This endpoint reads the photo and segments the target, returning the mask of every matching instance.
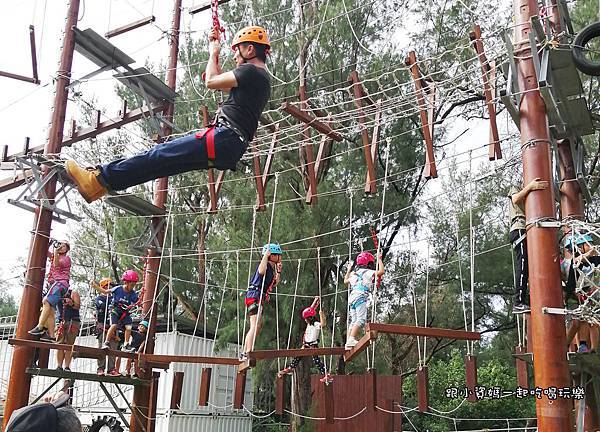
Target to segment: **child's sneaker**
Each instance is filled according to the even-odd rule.
[[[32,329],[28,331],[28,333],[35,336],[39,336],[43,334],[46,330],[46,329],[38,325]]]
[[[52,343],[56,342],[56,340],[50,336],[47,332],[44,332],[40,337],[40,341],[48,342],[52,342]]]
[[[241,352],[239,356],[239,360],[240,362],[244,362],[248,360],[248,357],[246,353],[245,352]]]
[[[66,372],[71,372],[71,371],[70,367],[65,367],[64,370]]]
[[[322,378],[319,380],[321,383],[328,384],[332,382],[333,380],[333,379],[329,373],[326,373],[323,378]]]
[[[354,337],[349,337],[346,342],[345,347],[346,350],[350,350],[356,346],[358,342]]]
[[[293,369],[290,367],[285,367],[285,368],[278,372],[277,375],[280,378],[285,375],[290,374],[292,373]]]
[[[110,349],[110,345],[108,341],[105,341],[102,345],[101,349],[104,350],[108,350]]]
[[[105,374],[105,372],[103,368],[98,368],[97,371],[97,375],[101,376]]]
[[[113,369],[109,371],[106,375],[109,376],[121,376],[121,374],[115,369]]]

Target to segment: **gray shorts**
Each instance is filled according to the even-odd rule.
[[[367,320],[367,316],[368,310],[367,303],[368,302],[364,301],[357,305],[351,305],[349,312],[349,323],[350,327],[357,325],[361,327],[365,325]]]

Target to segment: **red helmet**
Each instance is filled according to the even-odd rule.
[[[357,256],[356,260],[356,264],[360,266],[365,266],[369,264],[369,263],[373,263],[375,262],[375,258],[374,257],[371,253],[367,252],[362,252]]]
[[[316,312],[315,308],[311,307],[306,307],[302,312],[302,318],[305,319],[316,316]]]
[[[133,270],[129,269],[123,273],[123,274],[121,278],[123,282],[138,282],[139,280],[138,274]]]

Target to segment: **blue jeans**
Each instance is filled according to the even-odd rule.
[[[146,152],[124,159],[120,159],[99,167],[101,172],[101,179],[110,190],[121,190],[159,178],[170,176],[191,171],[209,168],[206,144],[206,136],[198,138],[193,134],[164,143],[156,145]],[[235,170],[237,163],[247,149],[247,142],[243,140],[231,129],[219,126],[215,128],[214,136],[215,150],[215,158],[212,167],[222,170],[228,169]]]

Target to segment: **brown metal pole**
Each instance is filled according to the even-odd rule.
[[[148,330],[149,336],[145,352],[152,355],[154,348],[154,338],[156,323],[157,309],[153,306],[158,280],[158,275],[160,259],[156,249],[152,248],[148,250],[148,263],[144,280],[144,296],[142,302],[142,314],[148,318],[150,325]],[[175,91],[176,85],[176,73],[178,58],[179,34],[180,29],[182,0],[174,0],[172,27],[169,38],[170,46],[166,84]],[[143,426],[139,424],[137,417],[148,418],[151,394],[149,387],[135,386],[133,398],[133,409],[139,411],[141,415],[136,416],[132,413],[130,424],[131,424],[130,432],[138,432],[143,430]],[[168,178],[161,178],[156,180],[154,194],[154,205],[161,208],[165,208],[168,189]],[[166,119],[172,122],[174,110],[174,103],[169,103],[164,112]],[[157,235],[157,240],[162,250],[165,232],[161,230]],[[162,128],[163,135],[167,136],[172,134],[172,128],[165,124]],[[161,217],[155,217],[152,221],[156,229],[161,224]],[[152,379],[152,370],[146,370],[141,378]],[[148,426],[152,429],[145,432],[152,432],[155,422],[148,422]],[[151,310],[151,317],[147,316]]]
[[[558,149],[561,184],[560,190],[561,194],[561,217],[563,221],[574,220],[572,219],[584,220],[585,206],[580,186],[576,178],[576,171],[570,141],[567,139],[558,141],[557,145]],[[593,382],[590,382],[585,389],[586,392],[584,418],[580,419],[577,415],[576,424],[583,420],[585,430],[595,431],[600,429],[600,419],[597,413],[598,407],[596,402],[594,393]],[[580,377],[576,377],[575,385],[581,384],[576,380]],[[570,339],[566,343],[571,344]]]
[[[19,309],[16,333],[16,338],[23,339],[32,339],[27,331],[36,325],[42,298],[41,294],[43,285],[52,219],[52,212],[38,205],[35,213],[33,230],[23,292]],[[60,152],[61,148],[68,96],[68,92],[66,88],[69,84],[74,50],[74,34],[71,28],[76,25],[79,8],[79,0],[70,0],[64,32],[64,38],[56,84],[51,124],[44,154],[56,154]],[[31,376],[26,373],[26,368],[30,366],[34,350],[27,347],[15,347],[12,358],[7,395],[3,416],[4,427],[13,411],[28,404],[29,399]],[[45,188],[45,192],[48,198],[54,198],[56,190],[56,177],[49,180]],[[43,166],[42,171],[46,174],[48,168]]]
[[[562,307],[563,303],[560,279],[559,256],[556,228],[540,227],[533,223],[527,233],[529,278],[531,307],[531,321],[535,386],[546,389],[553,386],[558,388],[569,387],[570,381],[566,353],[566,336],[563,316],[542,313],[542,307]],[[514,0],[515,30],[515,58],[519,88],[522,93],[519,107],[523,165],[524,185],[537,178],[552,184],[549,134],[545,106],[539,91],[528,35],[531,31],[530,17],[538,14],[536,0]],[[570,404],[567,399],[550,400],[544,395],[542,399],[536,399],[537,425],[540,432],[572,431]],[[530,192],[525,201],[525,212],[528,223],[545,218],[552,219],[556,217],[553,196],[553,188]],[[537,49],[533,46],[533,52],[536,56]]]

